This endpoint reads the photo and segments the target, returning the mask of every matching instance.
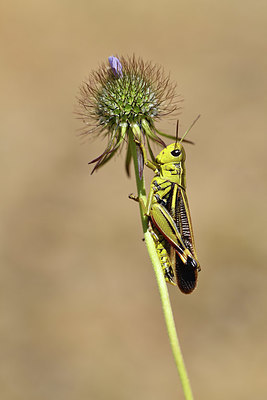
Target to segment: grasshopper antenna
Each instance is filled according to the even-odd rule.
[[[197,122],[201,115],[199,114],[197,117],[186,131],[182,137],[179,141],[180,144],[184,139],[191,129],[195,124]]]
[[[177,147],[177,145],[179,138],[178,132],[179,128],[179,120],[177,120],[176,127],[176,136],[175,147]]]

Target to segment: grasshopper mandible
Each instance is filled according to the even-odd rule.
[[[144,160],[145,165],[154,171],[155,175],[151,182],[150,190],[146,205],[142,201],[141,203],[144,213],[149,219],[149,228],[155,243],[158,255],[162,266],[166,281],[175,285],[176,283],[181,291],[187,294],[192,292],[196,286],[198,273],[200,270],[200,265],[197,259],[189,207],[186,191],[186,182],[185,163],[186,155],[182,143],[186,135],[199,117],[194,122],[178,142],[178,130],[177,128],[176,142],[169,145],[160,152],[156,158],[155,162],[148,160],[144,146],[139,144],[143,152]],[[130,198],[137,200],[139,199],[130,194]]]

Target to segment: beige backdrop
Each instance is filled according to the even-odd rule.
[[[196,145],[186,147],[189,197],[198,253],[202,267],[197,290],[190,296],[182,295],[175,287],[170,289],[176,322],[195,396],[199,400],[263,400],[267,398],[266,377],[266,224],[266,138],[267,2],[235,1],[158,0],[70,1],[3,1],[0,6],[1,76],[1,202],[3,226],[0,280],[0,398],[4,400],[88,400],[183,399],[169,345],[152,268],[144,247],[137,206],[126,197],[135,190],[135,180],[126,178],[123,167],[124,157],[119,157],[91,177],[87,162],[99,154],[106,144],[101,141],[83,141],[77,135],[79,125],[73,115],[78,88],[89,72],[112,54],[136,55],[163,65],[171,74],[185,100],[180,122],[181,130],[185,130],[199,113],[203,116],[189,135]],[[167,133],[175,133],[175,121],[165,120],[160,125]]]

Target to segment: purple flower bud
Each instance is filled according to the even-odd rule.
[[[115,75],[122,76],[122,66],[118,58],[114,56],[110,56],[109,58],[108,56],[109,63],[112,70]]]

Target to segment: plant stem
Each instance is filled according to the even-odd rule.
[[[148,229],[147,217],[145,216],[140,202],[139,201],[141,219],[145,241],[151,261],[153,266],[157,281],[164,315],[170,342],[176,365],[180,378],[184,394],[185,400],[193,400],[193,396],[185,366],[177,334],[174,320],[167,286],[160,261],[156,250],[155,243]],[[138,167],[136,145],[134,141],[132,132],[130,131],[128,135],[134,164],[138,198],[143,200],[144,204],[146,204],[146,194],[144,178],[143,176],[140,180]]]
[[[149,255],[153,266],[157,281],[166,325],[172,350],[176,365],[180,378],[184,394],[185,400],[193,400],[193,396],[189,380],[185,366],[181,349],[176,329],[173,315],[168,291],[167,286],[160,262],[158,257],[153,239],[149,231],[144,233],[145,237],[145,241],[147,246]]]

